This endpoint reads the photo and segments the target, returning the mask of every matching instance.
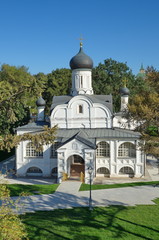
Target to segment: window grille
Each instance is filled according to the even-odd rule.
[[[26,147],[26,157],[43,157],[43,152],[41,151],[42,152],[37,151],[35,145],[34,147],[33,143],[28,143]]]
[[[27,173],[42,173],[42,170],[40,168],[34,167],[30,167],[27,171]]]
[[[102,168],[98,168],[97,173],[100,174],[109,174],[110,173],[109,169],[105,167],[100,167]]]
[[[101,142],[97,144],[97,148],[96,153],[97,157],[110,157],[110,147],[108,143],[104,141]]]
[[[120,169],[119,174],[134,174],[134,172],[132,168],[128,167],[124,167]]]
[[[131,143],[126,142],[126,143],[121,144],[119,147],[118,152],[118,156],[121,157],[136,157],[136,152],[135,145]]]

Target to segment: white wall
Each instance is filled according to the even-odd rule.
[[[20,143],[21,144],[17,147],[16,154],[16,162],[17,176],[25,177],[27,172],[28,168],[32,167],[36,167],[41,169],[43,173],[42,176],[45,177],[49,177],[51,176],[51,172],[54,167],[57,167],[57,159],[54,159],[50,157],[51,150],[51,146],[50,145],[46,146],[46,144],[43,148],[43,157],[27,157],[26,154],[26,146],[29,141],[24,141]]]
[[[112,126],[112,118],[110,110],[105,106],[99,103],[93,103],[90,99],[85,96],[78,95],[71,99],[68,104],[64,104],[56,106],[53,110],[51,114],[50,120],[51,122],[51,127],[52,127],[57,124],[59,128],[111,128]],[[82,106],[84,112],[80,113],[79,110],[79,106]]]

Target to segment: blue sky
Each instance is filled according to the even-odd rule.
[[[0,38],[0,64],[6,63],[10,65],[21,66],[23,65],[29,68],[29,72],[33,74],[40,72],[49,73],[57,68],[69,68],[69,60],[79,51],[79,38],[82,33],[84,39],[83,43],[85,52],[93,59],[95,67],[105,59],[110,58],[119,61],[126,62],[131,69],[135,75],[143,62],[144,67],[153,66],[159,70],[159,0],[79,0],[81,1],[72,0],[0,0],[0,7],[1,11],[0,18],[1,33]]]

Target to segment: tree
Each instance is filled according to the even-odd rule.
[[[29,72],[28,74],[28,69],[23,66],[21,67],[10,66],[5,64],[6,65],[2,65],[0,73],[0,116],[1,114],[0,123],[0,130],[1,128],[0,134],[2,135],[7,134],[11,132],[13,132],[13,128],[17,127],[19,125],[25,124],[29,119],[29,106],[36,108],[35,107],[35,102],[38,96],[41,91],[41,86],[38,85],[38,83],[35,78]]]
[[[14,135],[14,128],[25,124],[29,122],[30,116],[30,111],[29,106],[35,109],[35,103],[38,97],[45,87],[47,80],[44,74],[40,73],[35,77],[28,73],[28,69],[23,66],[22,67],[18,67],[6,65],[2,65],[0,73],[0,112],[1,116],[0,121],[0,150],[6,150],[10,151],[13,147],[17,147],[20,141],[31,140],[37,147],[37,149],[42,147],[43,144],[53,143],[56,127],[51,129],[45,126],[43,132],[35,135],[29,134],[25,134],[21,136]]]
[[[10,193],[8,189],[6,184],[2,183],[0,187],[0,199],[1,203],[0,210],[0,239],[3,240],[27,240],[27,233],[25,229],[25,227],[20,218],[15,212],[14,214],[13,208],[15,205],[11,199],[10,197]]]
[[[108,59],[104,60],[104,64],[100,63],[97,67],[93,69],[93,87],[95,94],[112,94],[113,96],[114,107],[115,111],[119,111],[120,107],[120,97],[119,90],[123,83],[124,78],[126,78],[127,82],[127,87],[131,89],[135,80],[135,77],[130,69],[127,65],[126,63],[118,62],[110,58],[111,59]]]
[[[136,130],[141,132],[142,136],[143,141],[144,140],[145,144],[142,146],[144,150],[147,154],[151,154],[157,157],[159,156],[159,72],[153,69],[153,71],[152,72],[148,71],[146,77],[145,81],[145,85],[146,87],[132,98],[130,103],[128,107],[129,107],[129,113],[128,117],[130,121],[138,123]]]
[[[53,71],[49,74],[47,76],[47,85],[46,89],[43,94],[44,99],[46,99],[46,104],[48,108],[47,108],[47,112],[49,112],[51,104],[52,104],[52,100],[53,96],[55,96],[66,95],[70,93],[71,83],[71,70],[69,69],[63,68],[61,69],[57,69]]]

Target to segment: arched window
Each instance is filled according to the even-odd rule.
[[[101,142],[97,144],[97,148],[96,153],[97,157],[110,157],[110,147],[108,143],[104,141]]]
[[[83,107],[84,106],[80,105],[78,107],[78,113],[83,113]]]
[[[51,152],[50,157],[53,158],[57,158],[57,151],[56,151],[59,146],[60,146],[60,142],[55,142],[51,147]]]
[[[28,143],[26,147],[26,157],[43,157],[43,152],[41,152],[37,151],[35,145],[34,147],[33,143]]]
[[[30,167],[29,169],[28,167],[27,173],[42,173],[42,170],[40,168],[36,167]]]
[[[97,171],[98,174],[110,174],[110,173],[109,169],[105,167],[100,167],[102,168],[98,168]]]
[[[132,168],[130,167],[122,167],[119,172],[119,174],[121,174],[132,175],[130,176],[134,175],[134,172]]]
[[[121,157],[136,157],[136,149],[134,144],[126,142],[126,143],[121,144],[118,149],[118,156]]]
[[[83,88],[83,76],[81,76],[80,79],[80,88]]]

